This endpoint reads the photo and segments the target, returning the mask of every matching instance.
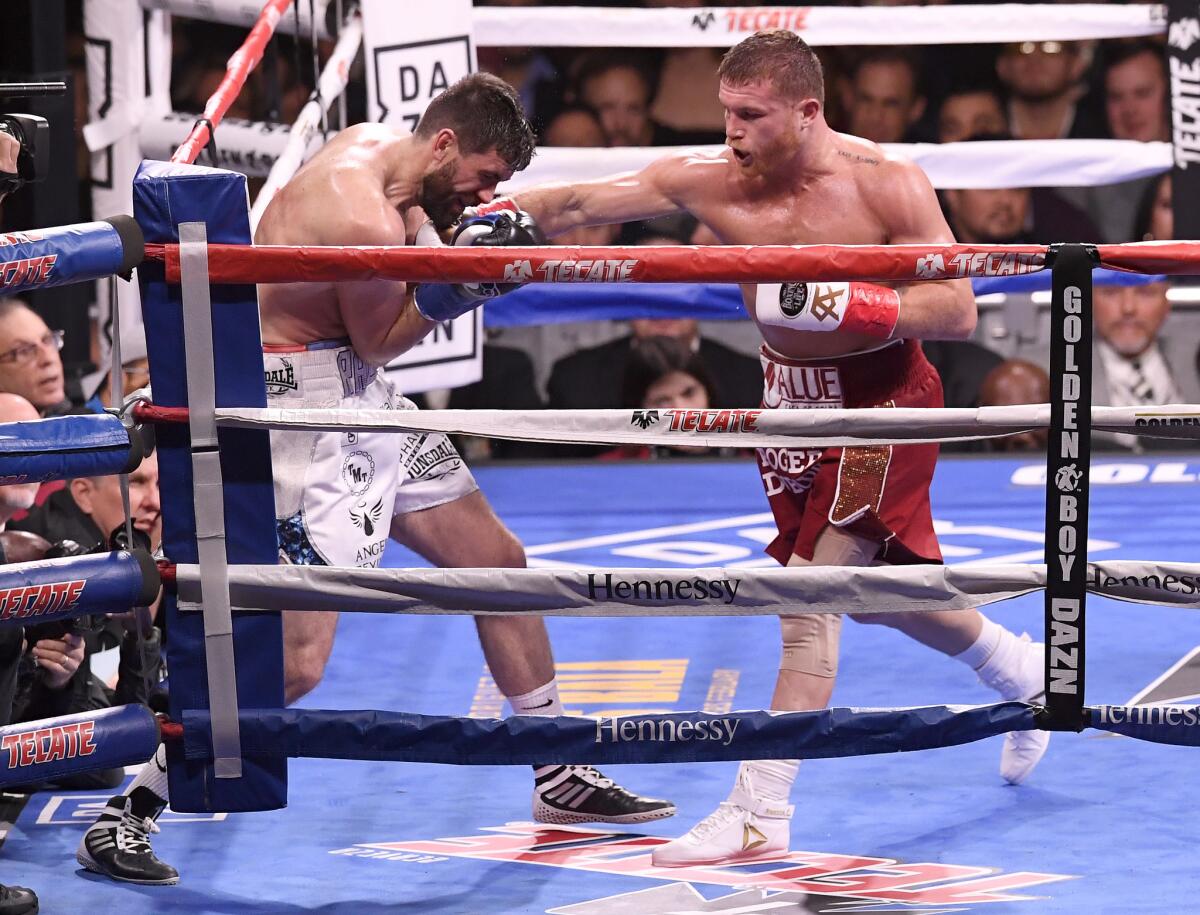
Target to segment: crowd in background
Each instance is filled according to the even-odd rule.
[[[1168,80],[1160,38],[1079,42],[1033,41],[1004,45],[818,47],[827,78],[826,113],[832,127],[879,142],[952,142],[1004,139],[1107,138],[1141,141],[1169,140]],[[426,395],[424,405],[510,409],[640,407],[662,401],[661,390],[698,394],[711,407],[757,406],[760,373],[754,331],[745,321],[702,325],[693,320],[648,320],[553,325],[490,332],[480,384]],[[723,49],[532,48],[478,47],[478,65],[516,86],[544,146],[596,147],[719,144],[723,141],[723,111],[717,99],[716,69]],[[980,243],[1121,242],[1173,238],[1169,174],[1091,188],[948,189],[939,196],[958,241]],[[1197,388],[1196,353],[1159,333],[1170,313],[1167,283],[1097,293],[1098,403],[1161,403]],[[992,351],[982,332],[973,343],[927,342],[925,351],[944,376],[948,406],[1022,402],[1019,398],[1045,399],[1045,366]],[[312,91],[312,48],[280,34],[232,107],[229,117],[290,123]],[[174,18],[172,100],[175,110],[199,112],[224,75],[226,61],[244,38],[244,29]],[[555,244],[711,244],[717,239],[688,216],[578,230],[552,240]],[[460,443],[472,459],[597,455],[601,450],[549,448],[523,443],[469,440]],[[68,43],[75,92],[77,134],[87,119],[81,17]],[[347,96],[350,123],[365,119],[365,88],[360,55]],[[79,406],[96,394],[78,382],[89,366],[67,365],[65,399]],[[721,6],[689,0],[573,3],[569,6]],[[529,0],[476,0],[478,6],[567,5]],[[1107,444],[1138,449],[1154,445],[1149,440],[1115,439]],[[88,176],[88,157],[79,136],[80,176]],[[10,365],[0,355],[0,391]],[[690,358],[668,358],[676,343]],[[1018,439],[1004,447],[1038,444]]]

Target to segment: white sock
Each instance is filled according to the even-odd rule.
[[[558,691],[556,679],[551,679],[548,683],[530,692],[520,695],[506,697],[515,715],[560,716],[564,714],[562,703]]]
[[[953,655],[954,658],[966,664],[974,670],[979,671],[995,653],[1003,635],[1007,632],[1004,628],[981,614],[982,626],[979,636],[973,644],[959,654]]]
[[[160,798],[165,801],[169,800],[166,766],[165,745],[160,743],[155,754],[147,763],[136,777],[125,794],[129,796],[136,788],[144,787],[149,789]]]
[[[801,760],[797,759],[744,761],[740,764],[737,783],[748,788],[752,796],[757,799],[777,801],[787,803]]]

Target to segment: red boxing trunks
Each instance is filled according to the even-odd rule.
[[[881,543],[877,560],[893,564],[940,563],[942,559],[933,526],[928,492],[938,454],[938,444],[901,445],[815,449],[795,448],[758,448],[757,461],[779,534],[765,551],[784,566],[793,554],[811,561],[817,538],[827,524]],[[780,356],[764,346],[761,353],[764,376],[763,407],[781,409],[896,407],[942,407],[943,395],[940,379],[915,340],[900,340],[876,350],[840,357],[800,360]]]

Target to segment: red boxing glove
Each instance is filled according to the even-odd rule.
[[[514,214],[522,212],[516,201],[510,197],[497,197],[488,203],[467,208],[461,218],[464,220],[474,216],[482,216],[497,213],[505,213]]]
[[[868,283],[809,282],[805,283],[759,284],[755,304],[757,319],[761,324],[811,332],[849,331],[883,339],[891,338],[899,319],[900,297],[895,289]]]

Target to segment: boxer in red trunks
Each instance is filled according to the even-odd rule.
[[[698,151],[668,154],[637,173],[572,185],[545,185],[480,207],[484,213],[506,208],[526,210],[550,237],[580,226],[645,219],[680,212],[690,212],[726,244],[940,244],[954,241],[928,180],[918,167],[865,140],[834,132],[824,119],[821,64],[806,43],[790,31],[770,30],[746,38],[724,56],[719,72],[728,148],[715,154]],[[968,281],[919,282],[892,288],[865,283],[803,283],[743,285],[744,303],[764,337],[765,406],[777,408],[942,406],[941,384],[916,340],[968,338],[975,326],[976,308]],[[941,557],[932,524],[928,492],[938,450],[932,444],[822,449],[762,449],[758,461],[780,534],[767,549],[780,563],[861,566],[876,563],[940,563]],[[745,862],[781,857],[787,852],[791,811],[787,800],[800,760],[743,762],[731,797],[683,837],[655,849],[654,863],[661,866]],[[972,611],[856,615],[859,621],[885,624],[969,665],[1004,698],[1029,700],[1041,695],[1044,649]],[[836,669],[840,616],[824,614],[782,617],[783,657],[771,708],[790,711],[825,707],[831,695]],[[1045,751],[1048,734],[1035,731],[1007,735],[1000,772],[1012,784],[1024,780]]]

